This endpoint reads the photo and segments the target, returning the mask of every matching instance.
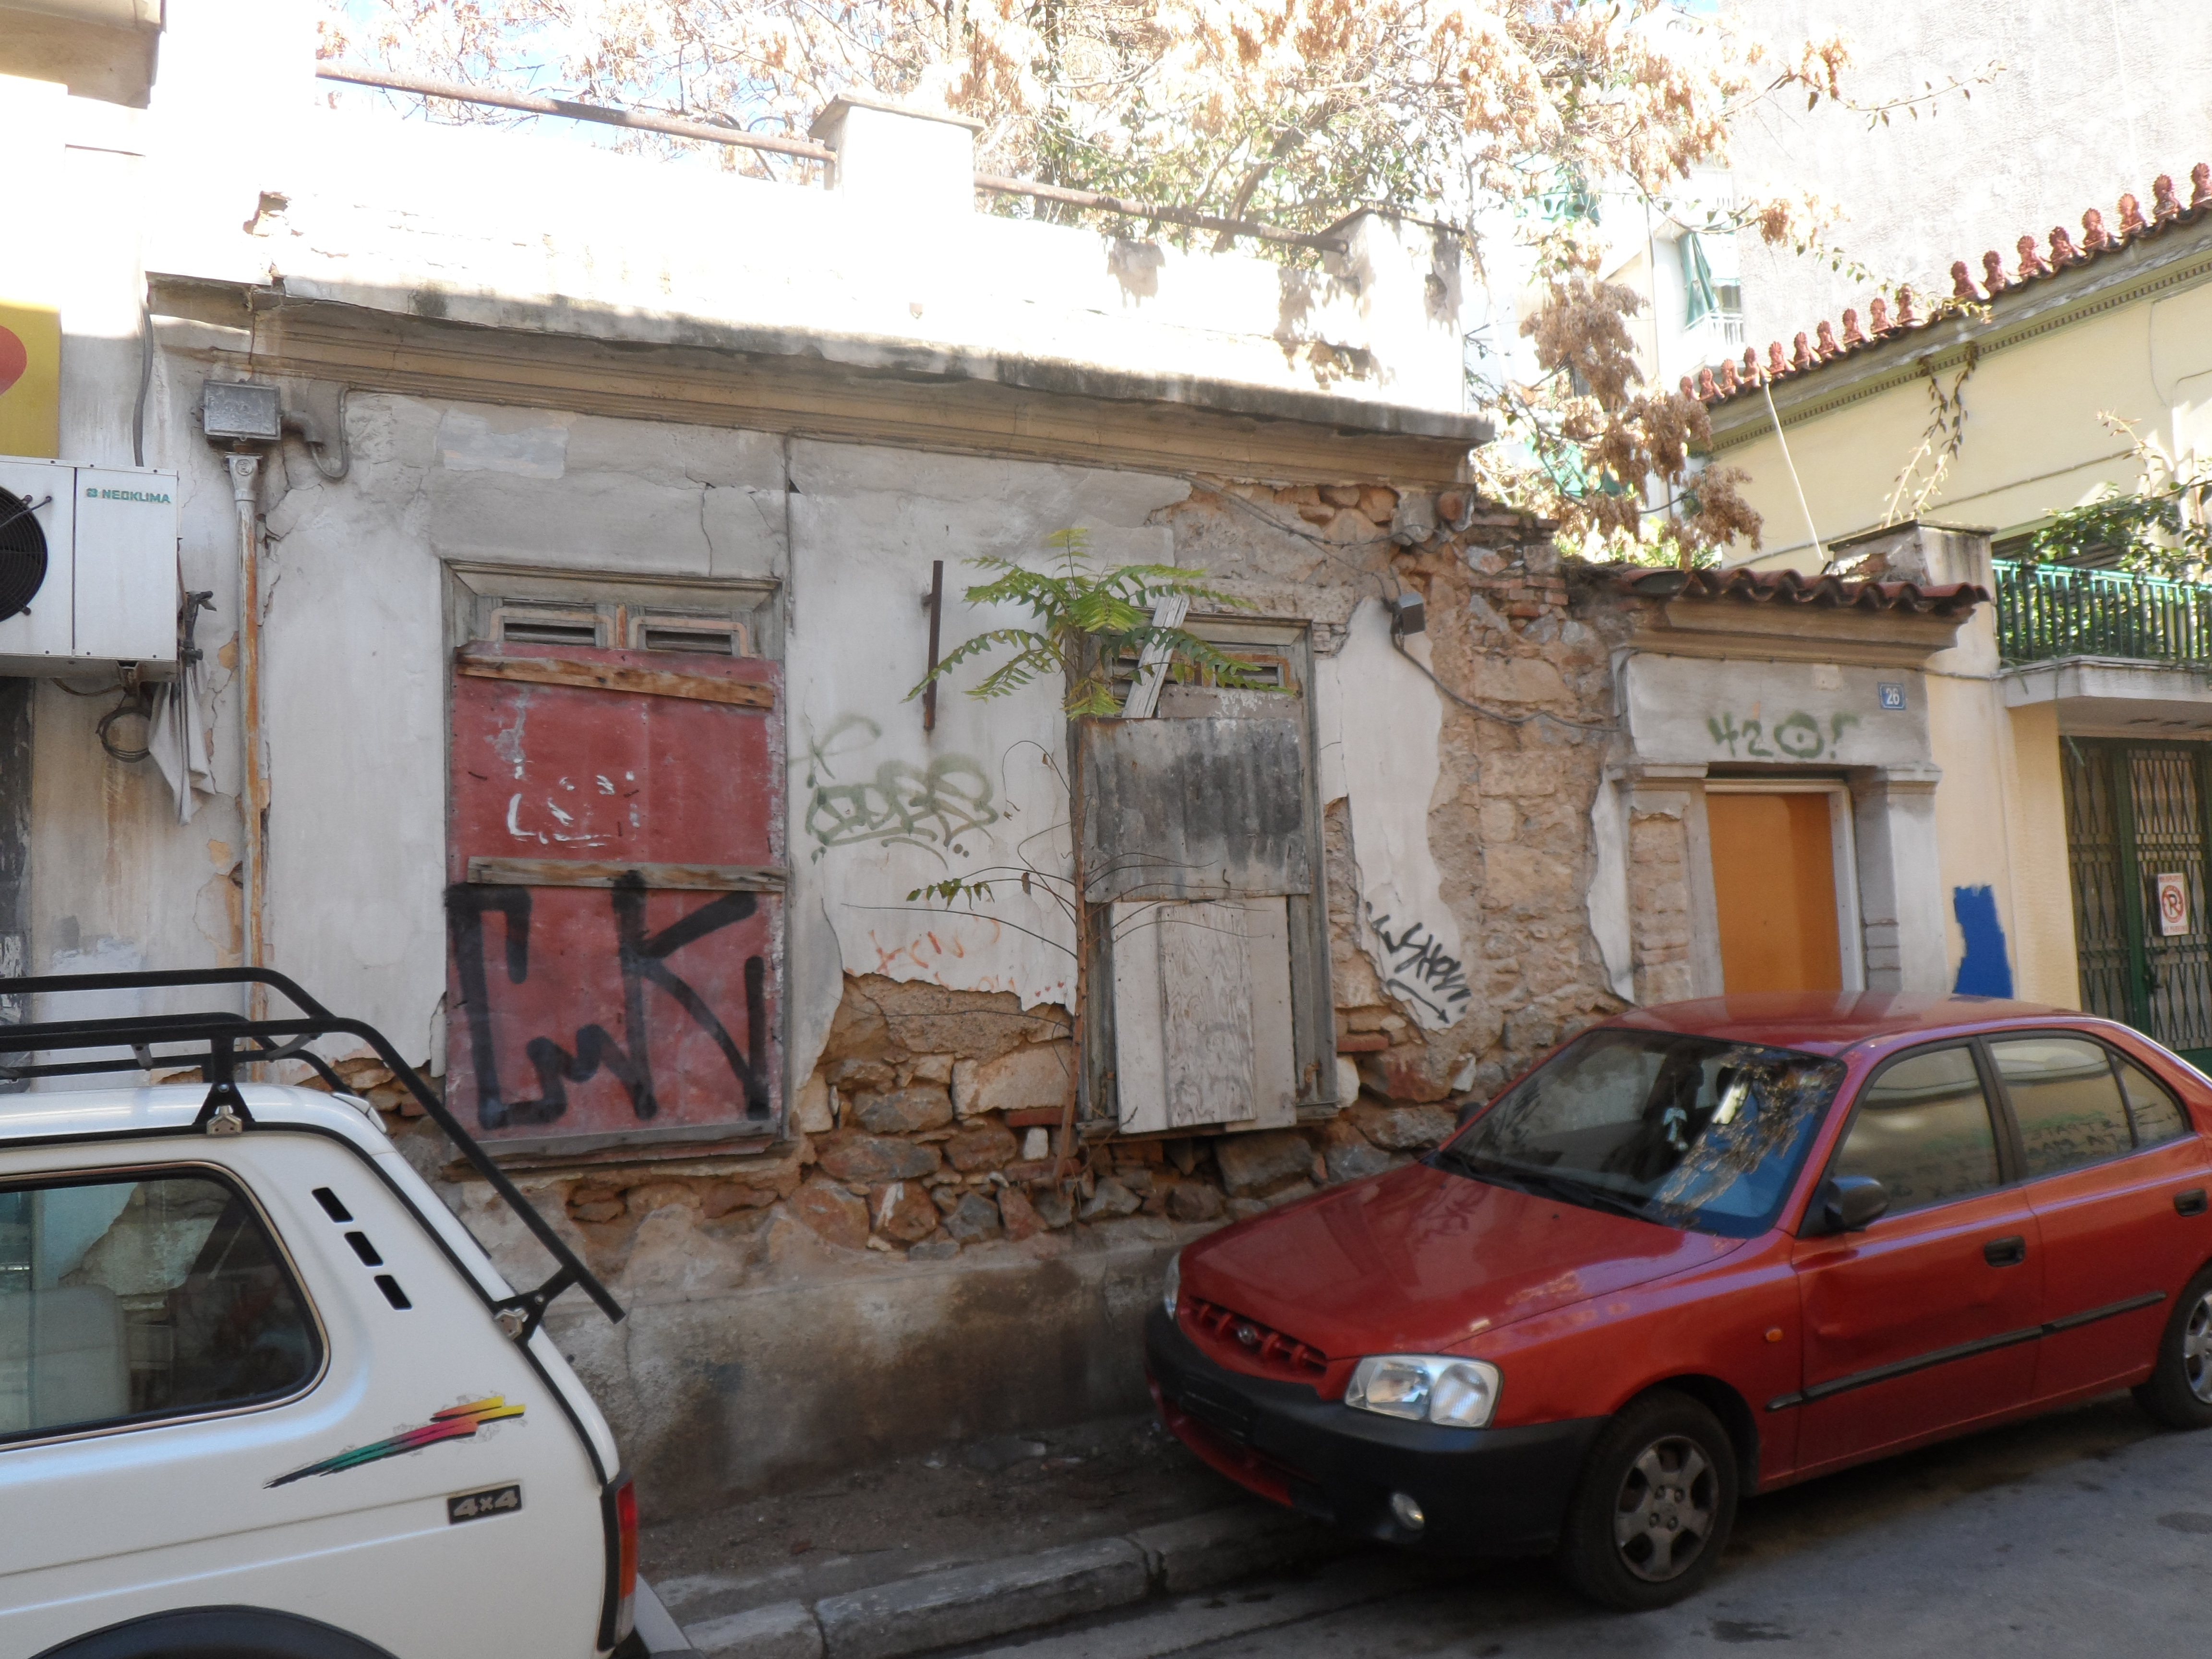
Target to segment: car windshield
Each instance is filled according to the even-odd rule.
[[[1815,1127],[1845,1073],[1841,1062],[1811,1054],[1707,1037],[1607,1028],[1578,1037],[1504,1096],[1431,1158],[1437,1166],[1468,1176],[1677,1227],[1747,1237],[1769,1227],[1789,1189]]]

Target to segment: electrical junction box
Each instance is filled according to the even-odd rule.
[[[143,468],[93,466],[33,458],[0,457],[0,676],[69,675],[128,661],[155,675],[175,672],[177,660],[179,492],[177,473]]]

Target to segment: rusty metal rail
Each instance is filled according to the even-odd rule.
[[[741,129],[580,102],[492,89],[340,63],[321,63],[315,72],[320,79],[423,97],[578,120],[829,163],[836,162],[836,150],[812,141],[755,133]],[[1344,238],[1294,232],[1253,222],[1227,218],[1175,204],[1156,203],[978,173],[973,180],[978,191],[1028,198],[1323,252],[1344,252]]]

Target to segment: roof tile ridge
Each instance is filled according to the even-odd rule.
[[[2212,209],[2212,163],[2199,161],[2191,168],[2191,197],[2185,208],[2169,173],[2160,173],[2154,181],[2152,212],[2147,218],[2135,193],[2124,191],[2116,201],[2117,228],[2106,227],[2102,210],[2091,205],[2081,215],[2082,241],[2077,246],[2065,226],[2051,227],[2047,255],[2039,252],[2033,234],[2021,234],[2014,246],[2020,261],[2015,275],[2007,276],[2002,258],[1995,249],[1984,251],[1979,295],[1966,259],[1951,262],[1952,292],[1944,303],[1924,317],[1915,316],[1910,285],[1900,284],[1896,291],[1897,317],[1889,317],[1889,301],[1877,293],[1869,302],[1869,330],[1861,333],[1856,307],[1842,310],[1843,334],[1839,341],[1825,319],[1810,331],[1796,333],[1788,358],[1779,339],[1770,343],[1767,364],[1759,365],[1756,346],[1746,346],[1741,375],[1729,360],[1680,377],[1681,393],[1705,404],[1720,403],[1759,386],[1822,368],[1863,347],[1875,346],[1906,331],[1923,330],[1950,313],[1954,307],[1992,302],[2001,295],[2092,261],[2179,223],[2195,222]]]

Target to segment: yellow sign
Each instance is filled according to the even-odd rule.
[[[53,308],[0,301],[0,454],[52,458],[58,457],[61,331],[58,312]]]

